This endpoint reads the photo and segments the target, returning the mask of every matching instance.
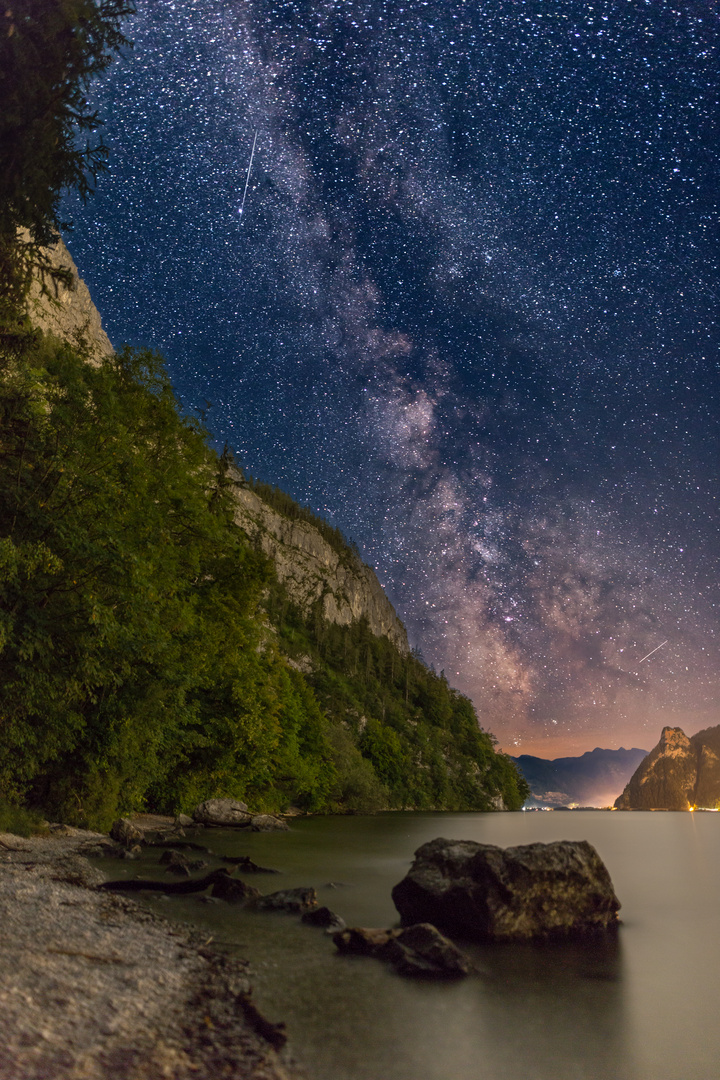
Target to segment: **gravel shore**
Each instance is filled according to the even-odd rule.
[[[196,1080],[308,1080],[283,1050],[275,1049],[285,1040],[281,1028],[266,1021],[252,1005],[246,964],[204,948],[203,940],[187,929],[173,925],[124,897],[94,889],[104,877],[86,858],[100,853],[107,836],[65,827],[61,834],[27,839],[0,833],[0,1076],[5,1080]]]

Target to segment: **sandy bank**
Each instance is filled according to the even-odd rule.
[[[170,923],[125,898],[93,889],[104,877],[88,861],[107,837],[69,828],[60,836],[26,839],[0,833],[0,1076],[5,1080],[186,1080],[247,1080],[301,1080],[302,1074],[283,1051],[277,1052],[270,1043],[279,1035],[252,1007],[246,963],[211,952],[197,935]]]

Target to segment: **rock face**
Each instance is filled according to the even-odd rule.
[[[315,602],[321,601],[323,617],[330,622],[345,626],[366,616],[371,632],[377,636],[387,636],[404,654],[409,651],[406,631],[372,570],[358,559],[343,560],[311,523],[300,520],[292,520],[277,513],[248,488],[239,485],[236,489],[236,522],[274,562],[279,580],[285,585],[292,600],[307,612]]]
[[[33,325],[47,333],[74,344],[81,338],[90,346],[91,361],[115,352],[102,326],[101,318],[65,244],[61,240],[56,246],[45,250],[56,267],[71,271],[73,285],[69,288],[62,284],[55,285],[48,280],[47,286],[51,296],[43,295],[39,280],[33,283],[28,300],[28,313]]]
[[[649,809],[688,810],[693,807],[716,808],[720,805],[720,726],[706,729],[688,738],[680,727],[663,727],[659,743],[637,768],[622,794],[615,802],[616,809]]]
[[[608,872],[594,848],[586,841],[560,841],[548,844],[537,843],[504,849],[491,845],[438,838],[420,847],[408,875],[391,892],[404,925],[427,921],[447,932],[482,941],[511,941],[574,934],[615,927],[619,905]]]

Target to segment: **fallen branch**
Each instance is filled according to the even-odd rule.
[[[97,888],[115,892],[148,890],[171,894],[188,894],[202,891],[213,885],[220,880],[227,880],[230,876],[230,872],[224,868],[219,868],[202,878],[175,883],[148,879],[139,879],[110,881],[100,884]]]

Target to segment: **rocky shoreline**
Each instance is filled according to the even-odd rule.
[[[4,1080],[211,1080],[308,1080],[282,1047],[285,1040],[283,1026],[270,1023],[253,1005],[247,963],[213,951],[208,941],[189,929],[169,922],[128,899],[97,888],[105,878],[88,860],[104,853],[105,835],[64,827],[49,836],[25,838],[0,833],[0,1031],[0,1074]]]

